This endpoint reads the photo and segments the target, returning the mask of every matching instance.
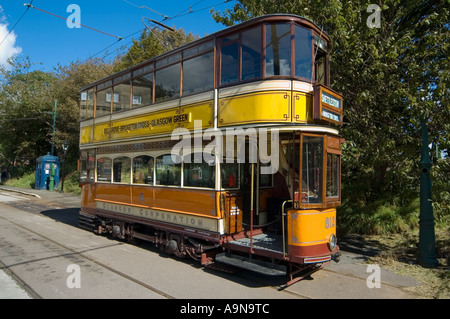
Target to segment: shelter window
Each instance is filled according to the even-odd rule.
[[[248,80],[262,77],[261,76],[261,49],[262,45],[261,40],[261,27],[258,27],[242,32],[242,71],[241,80]]]
[[[311,31],[296,25],[295,28],[295,76],[303,78],[310,80],[312,76],[312,50],[311,35]]]
[[[303,146],[302,151],[303,155],[302,160],[302,178],[301,201],[305,204],[322,203],[322,182],[323,160],[323,137],[309,136],[303,136]]]
[[[213,89],[214,83],[214,53],[212,51],[197,57],[187,60],[183,61],[183,95],[206,91]]]
[[[166,155],[162,155],[156,158],[155,168],[156,170],[156,185],[180,185],[181,179],[181,160],[179,156],[176,157],[176,161],[173,161],[171,153]]]
[[[280,75],[287,76],[291,74],[291,24],[271,24],[266,26],[265,48],[266,52],[265,59],[265,72],[266,76],[276,76]]]
[[[166,67],[157,71],[155,75],[156,79],[155,96],[156,102],[178,97],[180,96],[180,65],[179,63]]]
[[[184,160],[183,179],[183,186],[214,188],[215,184],[215,162],[207,163],[202,160],[201,163],[195,163],[195,159],[198,158],[202,159],[202,153],[198,153],[196,154],[192,154],[185,156]]]
[[[100,182],[111,182],[111,174],[112,160],[109,158],[103,157],[97,159],[97,181]]]
[[[133,94],[132,105],[134,107],[138,107],[152,104],[153,98],[153,72],[142,76],[133,80],[132,85]]]
[[[113,162],[113,179],[115,183],[130,183],[131,181],[131,159],[128,157],[123,156],[121,157],[115,158]]]
[[[133,158],[133,184],[148,184],[153,185],[154,171],[154,158],[150,156],[143,155]]]
[[[115,85],[113,89],[114,93],[113,109],[113,113],[114,112],[125,110],[130,108],[130,91],[131,89],[129,83],[125,83],[127,84],[123,84]]]

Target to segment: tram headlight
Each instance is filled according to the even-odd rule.
[[[329,236],[328,247],[330,251],[333,251],[336,246],[337,240],[337,238],[335,234],[331,234],[330,238]]]

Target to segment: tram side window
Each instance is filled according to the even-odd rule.
[[[111,182],[111,174],[112,160],[109,158],[103,157],[97,159],[97,181],[100,182]]]
[[[221,164],[221,180],[222,188],[226,188],[224,189],[231,188],[229,189],[235,188],[239,188],[239,165],[236,163],[225,163],[225,162]]]
[[[84,183],[88,181],[87,170],[87,162],[88,156],[87,151],[81,151],[80,162],[80,169],[79,167],[80,174],[80,179],[79,177],[80,183]]]
[[[115,158],[113,161],[113,181],[116,183],[130,183],[131,181],[131,160],[130,158],[125,156],[120,156],[122,157]]]
[[[80,119],[82,120],[86,118],[88,118],[87,113],[87,107],[88,95],[87,91],[83,91],[85,92],[81,92],[80,101]]]
[[[150,156],[142,155],[143,156],[138,156],[133,159],[133,184],[148,184],[153,185],[154,160],[154,158]]]
[[[220,84],[227,84],[237,82],[239,78],[239,44],[237,40],[235,40],[225,44],[222,44],[221,51],[221,58],[220,75],[221,79]]]
[[[153,98],[152,96],[153,92],[153,72],[140,77],[133,80],[132,85],[133,94],[132,103],[132,107],[139,107],[148,105],[152,104]]]
[[[96,117],[98,117],[106,114],[110,114],[111,108],[111,98],[112,92],[111,87],[107,89],[98,91],[97,93],[96,104]]]
[[[94,182],[95,166],[95,150],[90,150],[92,151],[88,151],[87,164],[88,178],[89,182]]]
[[[188,60],[183,61],[183,95],[206,91],[213,89],[214,81],[214,52],[210,52]]]
[[[291,74],[291,67],[290,63],[291,59],[291,43],[290,24],[271,24],[266,26],[266,56],[265,60],[266,66],[266,76],[289,75]]]
[[[180,96],[180,65],[179,63],[166,67],[157,71],[155,75],[156,84],[155,89],[155,98],[156,102],[167,100],[173,98]]]
[[[318,82],[324,85],[326,85],[326,53],[320,49],[317,49],[317,53],[315,55],[315,78],[316,82]]]
[[[200,163],[195,163],[194,159],[197,157],[202,158],[202,153],[193,154],[195,153],[185,156],[184,160],[183,177],[183,186],[199,187],[214,188],[215,184],[215,163],[206,163],[204,160]]]
[[[261,76],[261,27],[258,27],[242,32],[242,80],[248,80],[262,77]]]
[[[260,174],[260,180],[259,178],[260,186],[260,187],[267,188],[272,187],[273,185],[273,181],[274,175],[272,174]],[[271,165],[271,163],[261,163],[260,166],[263,167],[267,167]]]
[[[178,157],[175,163],[173,160],[171,154],[163,155],[156,158],[155,166],[156,170],[156,185],[174,185],[179,186],[181,181],[181,161]]]
[[[327,165],[326,188],[326,197],[339,197],[339,182],[340,156],[337,154],[327,153]]]
[[[113,89],[114,93],[113,108],[113,112],[115,112],[125,110],[130,108],[130,86],[127,82],[127,84],[123,84],[115,85]]]
[[[92,118],[94,115],[94,98],[95,92],[94,94],[94,89],[89,89],[87,92],[87,103],[86,118]]]
[[[312,50],[311,35],[311,31],[296,25],[295,28],[295,76],[301,77],[310,80],[312,76]]]
[[[303,150],[302,167],[302,192],[301,190],[302,203],[322,203],[322,183],[323,161],[323,137],[307,136],[303,136],[303,145],[302,152]]]

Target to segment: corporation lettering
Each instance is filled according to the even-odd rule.
[[[111,203],[100,201],[97,204],[97,208],[107,211],[124,214],[132,216],[139,217],[156,221],[165,222],[182,226],[205,229],[216,229],[208,221],[201,217],[193,216],[185,214],[172,212],[168,212],[147,208],[143,208],[132,206]]]
[[[166,212],[162,212],[149,209],[140,209],[138,214],[142,217],[153,219],[159,221],[163,221],[180,225],[183,225],[195,227],[203,227],[203,221],[202,219],[178,214]]]

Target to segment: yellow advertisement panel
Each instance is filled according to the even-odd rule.
[[[212,100],[208,102],[204,102],[181,107],[180,112],[182,114],[191,114],[192,116],[191,120],[180,123],[180,126],[189,130],[194,130],[194,121],[199,120],[202,124],[202,129],[209,128],[213,126],[213,120],[214,104]]]
[[[265,122],[291,122],[291,95],[290,91],[272,91],[270,92],[261,92],[250,94],[246,94],[227,98],[219,99],[219,112],[218,116],[219,120],[219,126],[235,125],[248,123]]]
[[[194,129],[194,120],[201,120],[203,128],[212,127],[213,115],[213,103],[210,101],[192,105],[174,108],[167,110],[149,113],[147,114],[120,119],[81,128],[80,144],[81,144],[127,139],[137,137],[165,134],[169,134],[177,128],[182,127],[189,129]],[[93,140],[90,138],[93,129]]]

